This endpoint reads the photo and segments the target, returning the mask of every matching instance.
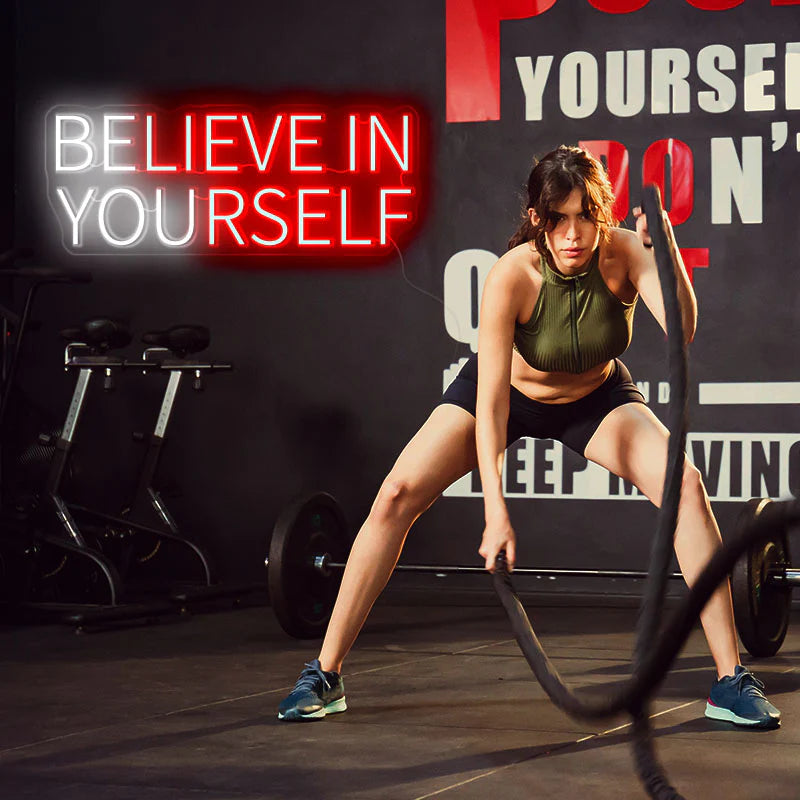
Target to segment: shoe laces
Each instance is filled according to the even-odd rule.
[[[329,690],[331,686],[323,670],[314,662],[304,664],[304,668],[294,687],[294,691],[303,690],[316,690],[321,680],[324,690]]]
[[[765,688],[765,684],[754,676],[754,674],[747,670],[743,670],[731,679],[731,685],[735,687],[739,694],[745,694],[766,699],[762,690]]]

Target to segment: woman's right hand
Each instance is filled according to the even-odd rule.
[[[505,550],[507,563],[509,572],[513,570],[515,562],[516,535],[507,516],[506,516],[492,521],[487,521],[483,534],[481,545],[478,552],[485,560],[485,566],[486,570],[493,573],[495,569],[495,561],[500,551]]]

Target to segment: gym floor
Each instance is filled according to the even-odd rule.
[[[267,607],[254,606],[81,635],[66,626],[0,627],[0,683],[3,701],[0,719],[0,798],[12,800],[174,800],[364,798],[411,800],[434,797],[466,799],[547,797],[615,800],[646,797],[633,771],[625,717],[594,724],[573,720],[556,709],[543,694],[511,638],[506,618],[492,593],[449,593],[408,586],[389,589],[373,612],[345,667],[348,711],[318,722],[289,724],[276,721],[276,705],[292,686],[303,662],[316,656],[316,643],[288,639]],[[797,613],[779,655],[751,664],[785,717],[781,730],[752,733],[703,719],[704,701],[714,674],[701,631],[695,630],[652,704],[658,752],[673,783],[687,798],[800,798],[800,620]],[[573,685],[602,691],[627,678],[636,610],[627,602],[611,608],[576,597],[560,604],[524,595],[531,619],[556,666]]]

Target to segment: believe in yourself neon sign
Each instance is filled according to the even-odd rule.
[[[306,103],[271,103],[267,106],[198,104],[167,110],[144,105],[91,108],[61,105],[47,114],[46,156],[49,200],[59,222],[64,246],[74,254],[164,254],[317,256],[379,256],[409,239],[422,217],[424,156],[420,143],[420,115],[410,104],[321,102]]]

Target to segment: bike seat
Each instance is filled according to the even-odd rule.
[[[207,327],[198,325],[175,325],[163,331],[153,331],[145,333],[142,337],[142,341],[149,346],[164,347],[180,358],[185,358],[187,355],[200,352],[206,349],[210,343],[210,332]]]
[[[78,326],[65,329],[60,332],[61,337],[71,342],[79,341],[101,352],[122,348],[130,343],[132,339],[132,335],[125,324],[116,320],[105,318],[93,318]]]

